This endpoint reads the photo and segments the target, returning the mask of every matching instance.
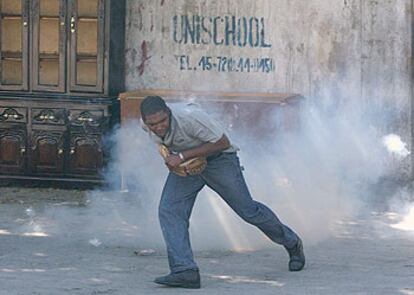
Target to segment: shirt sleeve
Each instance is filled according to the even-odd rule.
[[[201,111],[193,111],[188,114],[188,122],[186,122],[185,127],[186,133],[190,136],[198,139],[204,142],[210,142],[214,143],[221,139],[225,133],[225,129],[221,125],[221,124],[206,113],[200,110]]]

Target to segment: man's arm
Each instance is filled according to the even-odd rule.
[[[224,150],[230,147],[230,143],[226,135],[224,133],[223,135],[218,141],[214,143],[210,142],[204,144],[198,147],[184,151],[182,154],[183,155],[185,160],[187,160],[193,158],[202,156],[204,157]]]
[[[197,157],[204,157],[214,153],[222,151],[230,147],[230,143],[226,135],[225,134],[216,142],[208,142],[197,147],[181,152],[184,159],[181,159],[179,155],[171,154],[166,160],[166,164],[171,168],[176,167],[184,161]]]

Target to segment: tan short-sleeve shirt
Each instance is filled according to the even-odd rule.
[[[225,135],[229,138],[224,128],[220,123],[209,115],[197,105],[193,103],[184,104],[179,104],[176,106],[169,106],[172,111],[172,115],[170,125],[170,129],[163,140],[154,133],[141,121],[144,130],[148,132],[151,139],[157,143],[164,144],[173,152],[179,152],[194,148],[206,143],[209,142],[215,143]],[[222,152],[235,152],[239,149],[231,143],[231,146]]]

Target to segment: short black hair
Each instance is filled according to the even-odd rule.
[[[164,99],[159,96],[146,96],[142,102],[141,103],[140,107],[141,115],[144,121],[145,121],[145,116],[154,114],[160,111],[164,111],[168,113],[169,113],[169,109],[164,100]]]

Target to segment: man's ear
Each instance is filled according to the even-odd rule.
[[[168,106],[165,111],[166,112],[168,116],[169,122],[171,122],[172,112],[170,108]]]

